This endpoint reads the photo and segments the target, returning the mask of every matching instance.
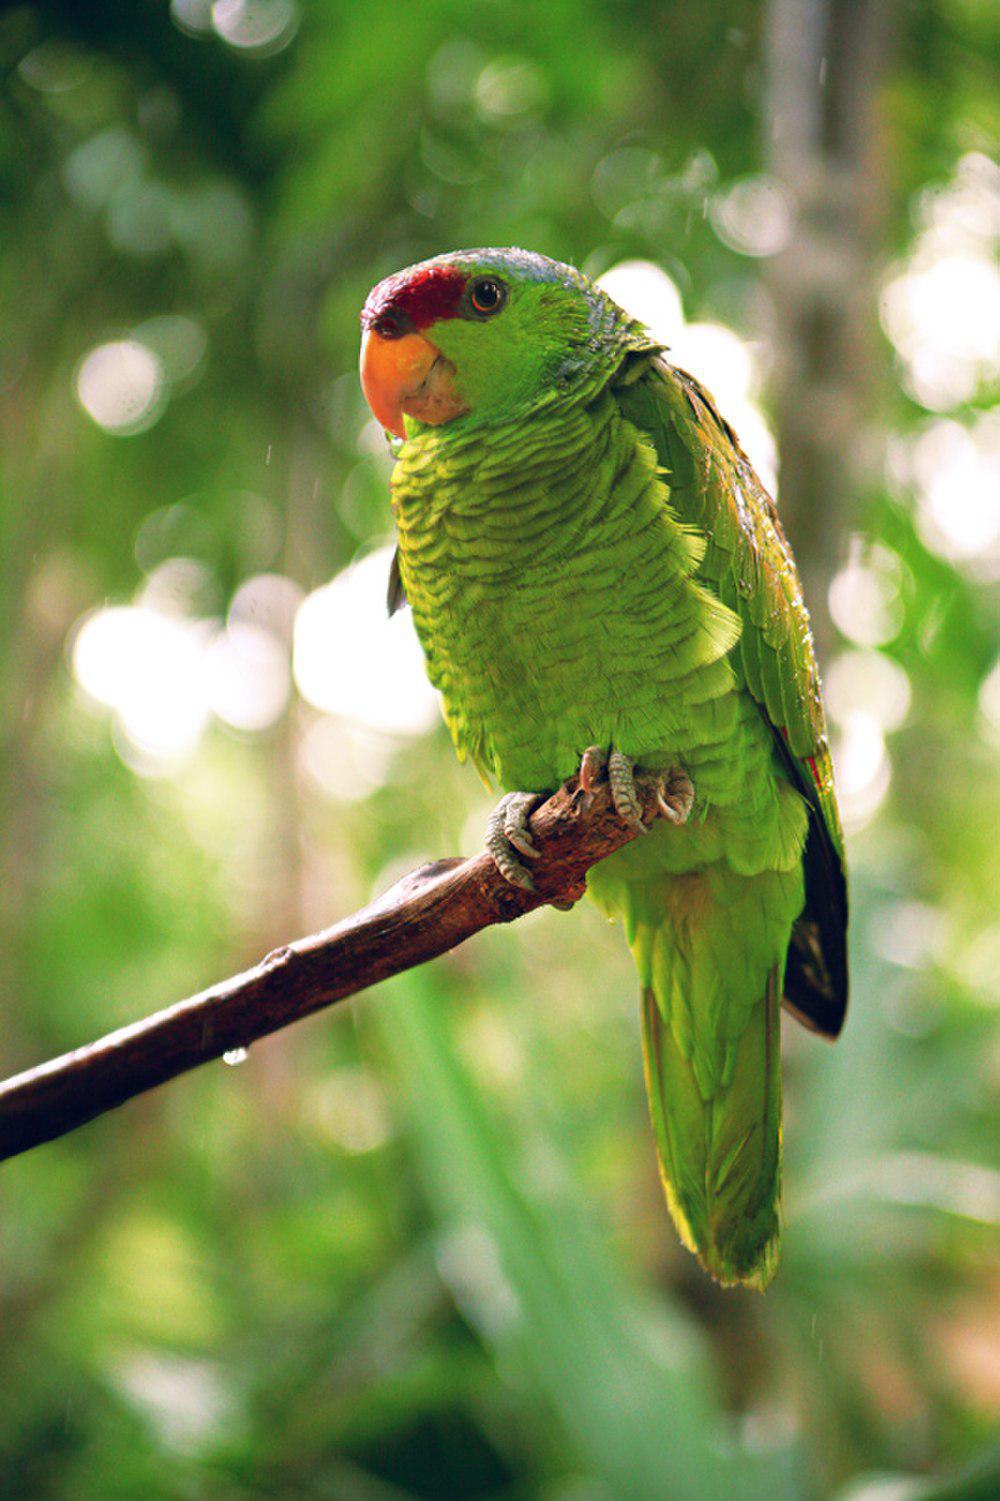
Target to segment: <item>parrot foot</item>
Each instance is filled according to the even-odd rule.
[[[663,816],[676,825],[681,826],[686,823],[691,813],[694,801],[694,788],[690,777],[680,766],[674,765],[657,778],[657,799],[659,810]]]
[[[529,825],[530,813],[545,799],[536,793],[513,792],[502,797],[490,816],[487,826],[485,846],[501,875],[512,885],[531,892],[536,891],[535,883],[530,871],[518,854],[528,859],[537,859],[538,852],[531,835]]]
[[[685,771],[679,766],[673,766],[664,773],[646,771],[636,768],[632,759],[614,748],[609,752],[599,746],[591,746],[584,752],[580,762],[578,796],[588,798],[606,771],[611,790],[613,803],[618,816],[635,832],[648,832],[648,826],[642,816],[642,804],[638,788],[643,783],[653,782],[659,814],[676,825],[683,825],[690,815],[694,799],[693,784]]]
[[[621,752],[613,749],[608,757],[607,770],[615,810],[622,821],[637,832],[646,833],[647,826],[642,816],[642,806],[637,787],[634,760]]]
[[[587,748],[581,758],[578,774],[579,791],[585,798],[589,796],[606,771],[608,760],[608,752],[601,746],[595,745]]]

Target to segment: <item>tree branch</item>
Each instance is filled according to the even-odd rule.
[[[312,1013],[448,951],[487,926],[512,921],[545,903],[572,903],[584,895],[586,870],[637,836],[614,812],[606,782],[584,797],[575,781],[567,782],[534,813],[530,828],[540,856],[532,865],[537,891],[527,892],[507,884],[486,852],[469,859],[441,860],[411,873],[377,900],[332,928],[277,949],[252,969],[78,1049],[0,1083],[0,1161],[62,1135],[139,1094],[231,1050],[241,1048]],[[647,822],[656,817],[655,793],[640,786]]]

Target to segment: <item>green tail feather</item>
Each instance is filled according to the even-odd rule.
[[[780,1241],[779,1206],[781,1150],[780,967],[775,967],[738,1043],[732,1075],[709,1101],[700,1092],[691,1063],[680,1051],[650,987],[644,990],[642,1007],[645,1071],[653,1125],[668,1205],[682,1240],[715,1279],[724,1285],[743,1284],[763,1291],[776,1271]]]

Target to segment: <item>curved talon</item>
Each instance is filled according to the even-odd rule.
[[[637,832],[647,832],[650,826],[643,818],[643,807],[639,792],[640,785],[653,786],[658,813],[676,826],[685,825],[690,815],[694,800],[694,789],[691,779],[680,766],[674,765],[664,773],[648,772],[636,768],[631,758],[616,750],[612,750],[608,759],[608,775],[615,809],[621,819]]]
[[[529,823],[530,815],[543,800],[539,794],[515,792],[507,795],[501,802],[504,809],[504,832],[509,842],[521,853],[532,860],[538,858],[539,853],[532,836]]]
[[[694,798],[694,788],[690,778],[681,766],[673,766],[660,778],[657,793],[657,802],[662,815],[676,825],[680,826],[687,822],[693,806]]]
[[[487,826],[485,846],[500,873],[509,884],[533,892],[536,888],[530,872],[514,852],[515,850],[528,859],[536,859],[539,853],[530,833],[529,818],[532,811],[544,799],[538,794],[514,792],[502,797],[491,814]]]
[[[620,819],[635,831],[643,833],[648,832],[648,827],[642,816],[642,805],[637,791],[634,764],[631,758],[619,751],[613,749],[608,758],[608,775],[614,808]]]
[[[600,780],[606,768],[608,760],[608,752],[598,744],[586,748],[581,758],[578,774],[579,788],[586,794],[590,794]]]

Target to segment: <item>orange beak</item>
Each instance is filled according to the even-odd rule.
[[[405,439],[404,414],[432,424],[441,424],[469,410],[454,388],[454,368],[428,339],[417,332],[389,340],[372,328],[363,334],[360,362],[361,384],[372,413],[383,428]]]

